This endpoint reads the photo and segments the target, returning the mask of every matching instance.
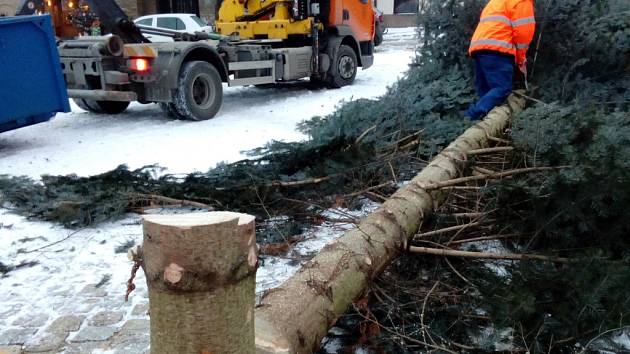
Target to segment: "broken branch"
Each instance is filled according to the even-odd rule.
[[[530,173],[554,170],[567,168],[571,166],[560,166],[556,167],[537,167],[523,168],[489,174],[485,174],[452,179],[450,180],[429,184],[417,183],[418,186],[426,190],[435,189],[452,186],[463,183],[482,180],[497,179],[520,174],[526,174]]]
[[[479,222],[473,222],[471,223],[463,224],[436,230],[423,233],[417,234],[412,239],[416,240],[430,236],[432,236],[449,232],[461,230],[469,227],[476,226],[480,224]]]
[[[513,260],[518,260],[522,261],[533,260],[548,261],[558,263],[569,263],[571,259],[565,258],[531,254],[514,254],[512,253],[500,254],[485,252],[477,252],[453,250],[411,246],[409,248],[409,252],[419,254],[427,254],[451,257],[473,258],[484,259]]]
[[[480,241],[493,240],[511,238],[524,236],[520,234],[508,234],[506,235],[500,235],[486,236],[466,239],[451,241],[447,242],[446,244],[447,246],[459,244],[475,242]]]
[[[514,150],[514,148],[509,146],[505,147],[500,147],[484,148],[472,150],[467,153],[468,156],[476,155],[493,153],[500,152],[508,152]]]
[[[168,197],[159,195],[149,194],[131,193],[130,195],[134,197],[141,198],[145,198],[145,199],[159,202],[170,205],[190,206],[192,207],[204,209],[211,211],[215,209],[209,205],[202,203],[188,200],[178,199]]]

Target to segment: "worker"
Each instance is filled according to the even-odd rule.
[[[492,109],[503,102],[511,92],[515,65],[526,79],[527,72],[526,65],[526,54],[535,32],[534,0],[490,0],[483,10],[477,27],[473,35],[468,52],[474,60],[475,66],[475,85],[479,100],[471,105],[464,113],[470,120],[477,120],[483,117]]]

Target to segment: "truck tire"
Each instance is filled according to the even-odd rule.
[[[81,98],[74,98],[73,101],[82,109],[89,112],[96,113],[102,113],[102,112],[98,106],[95,101],[86,100]]]
[[[161,102],[160,101],[159,106],[166,114],[170,118],[183,120],[187,119],[186,117],[182,116],[178,113],[174,103],[170,102],[166,103],[167,102]]]
[[[95,101],[96,105],[100,108],[103,113],[110,114],[118,114],[123,112],[127,109],[131,102],[125,101]]]
[[[339,88],[351,84],[354,80],[356,76],[358,65],[357,57],[353,49],[346,45],[340,45],[335,57],[331,64],[328,83],[331,88]]]
[[[93,113],[106,114],[118,114],[124,112],[127,108],[131,102],[121,101],[98,101],[83,99],[73,99],[76,104],[81,108],[85,110]]]
[[[214,117],[221,107],[222,101],[222,83],[221,78],[216,68],[212,65],[203,61],[192,61],[184,64],[180,70],[178,81],[178,86],[175,93],[173,103],[177,113],[186,119],[197,121],[206,120]]]
[[[314,89],[319,89],[324,88],[328,85],[329,85],[328,81],[326,77],[319,76],[319,77],[312,75],[309,79],[311,88]]]
[[[379,22],[375,22],[375,28],[374,41],[374,45],[375,47],[380,45],[383,41],[383,35],[384,35],[381,23]]]

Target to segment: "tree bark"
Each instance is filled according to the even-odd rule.
[[[416,233],[425,216],[433,211],[444,198],[444,192],[438,189],[428,190],[422,187],[457,177],[469,151],[487,147],[488,137],[501,135],[506,127],[513,111],[522,110],[524,99],[511,95],[506,105],[493,109],[484,120],[467,130],[444,150],[408,184],[400,189],[374,212],[366,217],[356,228],[324,247],[318,255],[302,267],[298,272],[279,287],[261,299],[261,305],[256,311],[256,345],[258,353],[311,353],[319,347],[321,340],[340,315],[344,313],[349,305],[362,294],[369,280],[379,274],[407,244],[407,240]]]
[[[144,217],[144,237],[141,256],[149,290],[151,345],[151,354],[190,354],[255,353],[254,336],[255,278],[257,258],[253,215],[226,212],[209,212],[171,215],[148,215]]]

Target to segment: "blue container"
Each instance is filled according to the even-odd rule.
[[[46,121],[53,117],[57,112],[69,112],[70,108],[65,84],[62,73],[50,16],[45,14],[37,16],[0,17],[0,132],[9,130]]]

